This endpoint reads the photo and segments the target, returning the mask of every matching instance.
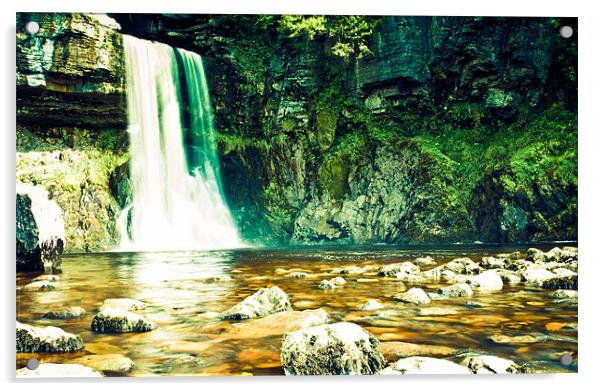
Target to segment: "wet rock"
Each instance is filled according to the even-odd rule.
[[[33,279],[32,278],[32,282],[41,281],[58,282],[60,280],[60,276],[51,274],[43,274],[39,276],[38,276]]]
[[[55,290],[59,288],[59,286],[57,283],[44,280],[40,280],[42,281],[38,281],[32,282],[22,287],[23,290],[28,291],[48,291]]]
[[[408,303],[419,305],[425,305],[431,302],[429,295],[427,295],[425,291],[420,288],[415,287],[410,289],[402,294],[393,297],[398,300],[403,302]]]
[[[78,364],[64,364],[42,363],[34,370],[32,370],[26,367],[20,369],[16,371],[16,378],[25,378],[38,377],[42,378],[55,377],[63,378],[82,377],[103,377],[103,375],[90,367]]]
[[[526,344],[538,342],[540,339],[536,337],[528,335],[515,336],[511,336],[499,334],[495,334],[497,335],[490,336],[488,339],[498,344],[505,344],[509,345],[520,344]]]
[[[72,363],[83,365],[102,372],[107,372],[126,373],[131,371],[135,366],[133,361],[128,357],[118,354],[101,354],[97,355],[90,355],[78,358],[72,361]]]
[[[223,312],[220,316],[222,319],[239,320],[260,317],[279,312],[292,310],[288,295],[277,286],[269,288],[262,288],[233,307]]]
[[[322,280],[318,286],[318,289],[325,290],[332,290],[336,289],[336,285],[332,282],[328,280]]]
[[[563,263],[577,260],[578,257],[577,248],[573,247],[565,247],[562,249],[556,247],[546,252],[544,252],[537,249],[529,249],[527,252],[528,256],[527,257],[528,260],[538,263],[559,262]]]
[[[397,263],[386,265],[382,267],[378,270],[378,275],[388,277],[397,277],[399,273],[408,274],[420,274],[420,268],[411,262],[407,261],[402,263]]]
[[[469,284],[464,283],[456,284],[438,289],[436,292],[446,297],[452,298],[455,297],[464,297],[473,296],[473,291]]]
[[[578,292],[577,290],[573,290],[559,289],[552,293],[552,297],[556,300],[557,300],[565,301],[563,300],[571,301],[575,301],[576,303],[578,296]]]
[[[384,305],[379,301],[374,299],[370,299],[372,300],[369,300],[360,307],[361,312],[362,311],[370,311],[382,309],[384,308]]]
[[[432,257],[428,256],[426,257],[421,257],[417,258],[412,262],[415,264],[419,266],[429,266],[434,265],[437,263],[436,262]]]
[[[465,274],[472,275],[480,273],[483,269],[481,267],[469,258],[464,257],[462,258],[457,258],[443,265],[443,270],[448,270],[453,272],[457,274]]]
[[[150,331],[156,328],[156,324],[145,317],[139,314],[134,313],[122,308],[112,307],[114,308],[105,308],[95,315],[92,321],[91,326],[92,331],[99,333],[105,333],[110,334],[117,333],[140,332],[145,332]]]
[[[337,277],[333,278],[329,281],[336,285],[341,285],[346,284],[346,280],[342,277]]]
[[[491,269],[504,268],[505,264],[504,259],[496,258],[497,257],[492,257],[488,256],[490,257],[483,257],[480,263],[480,266],[486,269]]]
[[[73,306],[67,307],[52,310],[43,315],[44,317],[50,319],[71,319],[84,317],[87,313],[85,309],[81,307],[77,306]]]
[[[496,257],[500,259],[518,260],[522,258],[524,258],[523,257],[520,251],[514,251],[516,252],[508,253],[504,253],[496,254]]]
[[[33,352],[60,353],[65,353],[79,351],[84,347],[82,339],[79,335],[68,333],[61,329],[56,327],[37,327],[30,325],[21,323],[16,321],[16,349],[18,353]]]
[[[60,269],[61,257],[65,244],[65,231],[62,211],[54,200],[49,200],[47,191],[41,187],[17,183],[16,188],[16,257],[17,271],[52,271]]]
[[[306,278],[310,275],[308,274],[309,273],[296,271],[296,272],[289,273],[285,275],[284,276],[284,277],[289,278],[299,279],[304,278]]]
[[[321,325],[328,322],[328,314],[322,309],[314,309],[316,310],[293,311],[287,311],[275,313],[262,318],[252,319],[235,324],[229,323],[225,325],[221,324],[214,325],[203,329],[203,333],[219,335],[219,340],[256,339],[279,335],[305,328]]]
[[[502,280],[504,284],[512,285],[520,283],[522,280],[521,275],[516,272],[511,271],[509,270],[497,269],[496,271]]]
[[[333,270],[333,273],[339,274],[352,275],[364,274],[364,269],[360,267],[356,266],[349,266],[341,268],[340,268]]]
[[[528,284],[538,286],[542,286],[545,281],[556,276],[555,274],[549,271],[544,268],[538,267],[530,267],[523,271],[521,274],[522,279]]]
[[[380,342],[380,349],[383,356],[387,362],[397,361],[402,358],[417,356],[437,356],[435,357],[449,356],[457,353],[456,349],[444,346],[431,345],[417,344],[393,341],[394,342]]]
[[[501,278],[495,270],[488,270],[478,275],[473,277],[472,276],[469,280],[470,285],[475,288],[479,290],[486,291],[495,291],[503,289],[503,282]]]
[[[421,374],[427,374],[431,375],[436,374],[471,374],[470,370],[464,366],[455,363],[450,361],[428,357],[416,356],[401,359],[380,372],[381,375]]]
[[[518,259],[520,260],[510,261],[505,263],[505,269],[513,271],[522,272],[527,269],[536,266],[533,262],[522,259]]]
[[[576,274],[568,276],[557,276],[547,279],[543,281],[541,286],[546,289],[555,289],[578,290],[578,276]]]
[[[109,299],[105,299],[99,310],[102,311],[105,309],[115,308],[122,309],[130,311],[131,310],[141,310],[146,308],[146,304],[138,300],[127,298],[113,298]]]
[[[561,330],[567,326],[567,323],[559,322],[549,322],[545,324],[545,329],[550,332],[556,332]]]
[[[332,324],[302,329],[294,332],[285,334],[283,338],[281,352],[281,363],[286,375],[362,375],[377,374],[383,367],[385,362],[379,348],[380,343],[373,335],[356,324],[345,322]]]
[[[563,267],[559,267],[561,268],[556,268],[551,271],[559,277],[564,277],[577,276],[577,273],[573,271]]]
[[[485,374],[516,373],[524,373],[528,372],[526,366],[516,364],[514,361],[493,356],[485,355],[480,355],[474,356],[467,357],[460,363],[470,369],[471,372],[477,374]]]

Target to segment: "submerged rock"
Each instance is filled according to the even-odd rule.
[[[90,367],[78,364],[64,364],[42,363],[36,369],[32,370],[26,367],[20,369],[16,371],[16,377],[21,378],[40,377],[44,378],[53,377],[68,378],[85,377],[103,377],[103,375]]]
[[[318,286],[318,289],[325,290],[332,290],[336,289],[336,285],[332,282],[328,280],[322,280]]]
[[[383,375],[420,374],[471,374],[470,370],[464,366],[455,363],[450,361],[428,357],[416,356],[401,359],[390,366],[384,369],[379,373]]]
[[[117,308],[126,310],[130,311],[131,310],[141,310],[146,308],[146,304],[138,300],[127,298],[113,298],[109,299],[105,299],[99,310],[102,311],[106,309]]]
[[[473,291],[469,285],[465,283],[461,283],[437,289],[437,293],[441,295],[452,298],[455,297],[467,297],[473,295]]]
[[[342,322],[340,323],[332,324],[302,329],[294,332],[285,334],[283,338],[281,352],[281,362],[286,375],[364,375],[375,374],[383,368],[385,361],[379,349],[379,341],[370,333],[354,323]]]
[[[406,274],[420,274],[420,268],[411,262],[407,261],[402,263],[396,263],[383,266],[378,270],[378,275],[388,277],[397,277],[399,273]]]
[[[69,307],[64,307],[60,309],[55,309],[48,312],[44,315],[45,318],[52,319],[67,319],[80,318],[86,316],[87,312],[84,308],[77,306],[73,306]]]
[[[340,268],[333,270],[333,273],[340,274],[350,275],[354,275],[363,274],[365,270],[363,268],[356,266],[348,266],[346,267]]]
[[[423,289],[414,287],[403,293],[404,294],[397,295],[393,298],[403,302],[410,303],[418,305],[423,305],[428,304],[432,301],[429,296]]]
[[[60,280],[60,276],[52,274],[42,274],[32,279],[32,282],[41,281],[57,282]]]
[[[421,316],[436,316],[457,315],[459,310],[452,308],[432,307],[428,307],[426,308],[422,308],[418,310],[417,314]]]
[[[390,362],[399,360],[401,358],[417,356],[449,356],[457,353],[457,349],[444,346],[417,344],[394,341],[392,342],[380,342],[380,349],[386,361]]]
[[[540,341],[540,339],[529,335],[514,336],[510,336],[499,334],[495,334],[497,335],[490,336],[488,339],[498,344],[506,344],[510,345],[519,344],[525,344],[534,343]]]
[[[22,287],[23,290],[28,291],[48,291],[55,290],[59,288],[59,286],[57,283],[45,280],[42,280],[38,281],[32,282]]]
[[[80,364],[98,371],[105,372],[109,372],[126,373],[131,371],[134,367],[134,362],[129,358],[120,354],[100,354],[98,355],[90,355],[78,358],[72,361],[75,364]]]
[[[279,312],[292,310],[292,306],[286,293],[276,286],[269,288],[262,288],[246,298],[242,302],[223,312],[220,316],[222,319],[239,320],[260,317]]]
[[[31,352],[62,353],[74,352],[83,349],[83,343],[82,338],[78,335],[68,333],[61,329],[56,327],[37,327],[30,325],[21,323],[16,321],[16,349],[18,353]]]
[[[469,368],[472,373],[479,374],[485,374],[516,373],[526,373],[527,369],[525,366],[516,364],[514,361],[493,356],[487,355],[480,355],[476,356],[471,356],[464,359],[461,364]]]
[[[470,278],[469,282],[471,286],[483,291],[495,291],[503,289],[503,282],[501,278],[495,270],[489,270]]]
[[[203,333],[219,335],[219,340],[240,339],[256,339],[279,335],[304,328],[321,325],[328,322],[328,314],[322,309],[315,310],[293,311],[287,311],[275,313],[262,318],[252,319],[242,322],[234,324],[230,323],[226,325],[222,324],[213,325],[203,329]]]
[[[310,275],[308,274],[309,273],[296,271],[297,272],[292,272],[285,275],[283,276],[287,278],[292,278],[296,279],[301,278],[306,278]]]
[[[62,211],[54,200],[49,200],[47,191],[41,187],[17,183],[16,188],[16,257],[17,271],[54,271],[60,268],[60,260],[65,244],[65,232]]]
[[[145,317],[122,308],[105,308],[95,315],[92,321],[91,326],[92,331],[99,333],[105,333],[109,334],[116,333],[139,332],[145,332],[150,331],[156,328],[156,324]]]
[[[362,311],[370,311],[382,309],[384,308],[384,305],[379,301],[374,299],[370,299],[372,300],[369,300],[360,307],[361,312]]]

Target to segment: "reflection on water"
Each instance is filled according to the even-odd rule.
[[[44,362],[65,362],[84,355],[118,353],[130,357],[137,365],[130,375],[205,374],[219,375],[249,373],[254,375],[283,374],[279,360],[280,336],[254,338],[251,331],[242,339],[227,333],[221,335],[214,330],[227,330],[229,323],[216,320],[212,313],[224,311],[261,287],[278,285],[289,295],[293,308],[298,310],[322,308],[327,311],[332,321],[348,320],[367,328],[381,340],[442,345],[460,349],[460,356],[448,358],[459,362],[462,352],[483,352],[529,364],[537,371],[576,371],[576,365],[566,369],[557,361],[563,352],[577,353],[577,329],[572,327],[549,333],[544,326],[550,322],[577,323],[577,305],[553,303],[550,291],[519,284],[494,293],[475,293],[473,297],[436,300],[429,306],[452,310],[453,314],[440,316],[420,316],[417,307],[393,301],[392,297],[399,292],[400,282],[371,275],[344,276],[349,283],[332,292],[315,289],[322,279],[334,277],[333,269],[348,265],[379,265],[431,255],[439,264],[459,256],[468,256],[476,260],[485,255],[518,250],[525,251],[526,247],[461,246],[431,247],[356,246],[311,248],[256,249],[204,252],[110,253],[64,256],[59,290],[46,292],[29,292],[18,289],[33,279],[36,274],[22,273],[17,274],[17,320],[39,326],[53,325],[83,336],[85,351],[72,354],[18,354],[16,367],[23,367],[28,358],[34,356]],[[159,325],[153,332],[110,335],[91,333],[90,323],[95,312],[105,299],[116,297],[134,298],[148,303],[144,315]],[[41,318],[50,309],[64,305],[83,306],[89,313],[83,319],[53,320]],[[499,333],[512,336],[532,335],[539,342],[519,345],[502,345],[491,342],[488,337]],[[385,304],[384,310],[363,313],[357,309],[368,300],[376,298]],[[405,287],[419,286],[429,292],[447,284],[428,280],[420,283],[405,283]],[[302,269],[310,274],[308,278],[298,279],[287,278],[282,270]],[[230,276],[232,280],[212,282],[206,278],[220,275]],[[552,246],[537,246],[545,251]]]

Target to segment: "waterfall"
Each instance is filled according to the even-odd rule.
[[[197,54],[158,43],[143,40],[129,36],[124,36],[130,148],[130,178],[132,186],[132,206],[123,210],[127,217],[121,217],[122,249],[145,251],[196,249],[216,249],[233,248],[242,246],[233,218],[224,199],[221,182],[213,116],[201,57]],[[123,222],[129,220],[129,232]]]

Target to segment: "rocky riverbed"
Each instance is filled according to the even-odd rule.
[[[17,376],[32,376],[59,373],[80,376],[350,374],[479,373],[577,372],[577,293],[578,257],[576,247],[535,246],[503,247],[477,246],[417,247],[374,246],[240,250],[217,252],[113,253],[64,256],[61,274],[53,275],[30,272],[17,273]],[[22,368],[31,356],[43,363],[35,372]],[[560,356],[568,353],[575,359],[571,365],[562,366]]]

